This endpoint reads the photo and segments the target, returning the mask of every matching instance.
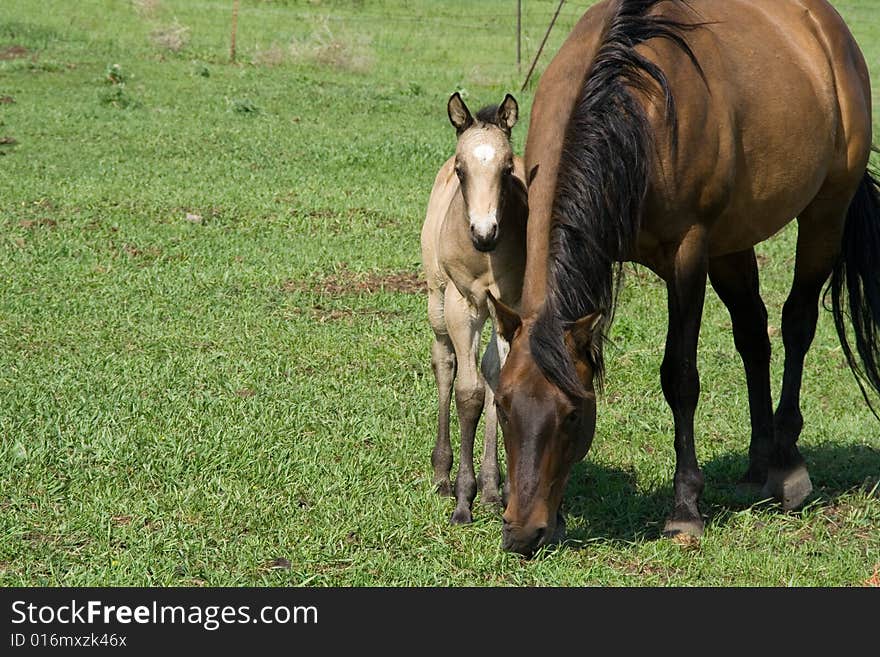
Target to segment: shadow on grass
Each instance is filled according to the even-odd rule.
[[[660,538],[666,514],[671,510],[673,497],[672,481],[651,493],[639,492],[635,473],[594,463],[588,459],[573,468],[564,503],[564,512],[568,521],[568,546],[575,549],[590,540],[633,541],[653,540]],[[838,498],[858,488],[871,491],[880,481],[880,449],[862,445],[837,445],[829,443],[813,447],[803,447],[802,452],[807,462],[814,488],[806,504],[828,506],[835,504]],[[746,509],[761,501],[759,493],[749,494],[737,486],[738,479],[746,470],[748,463],[747,454],[731,453],[712,459],[702,465],[706,483],[700,505],[708,525],[724,525],[734,512]]]

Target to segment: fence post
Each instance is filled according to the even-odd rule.
[[[520,91],[524,91],[534,70],[538,60],[560,12],[565,0],[560,0],[559,4],[549,25],[543,39],[533,60],[525,80],[520,90]]]
[[[521,18],[522,0],[517,0],[517,43],[516,52],[518,73],[521,73],[521,47],[522,27]]]
[[[237,25],[239,5],[239,0],[233,0],[233,6],[230,47],[230,62],[235,64],[236,56],[236,41]]]

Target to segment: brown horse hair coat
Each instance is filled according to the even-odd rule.
[[[813,488],[797,442],[803,427],[800,395],[805,359],[815,335],[820,297],[826,283],[843,352],[864,393],[880,387],[880,185],[868,170],[872,125],[870,80],[864,57],[844,21],[827,0],[601,0],[584,14],[542,75],[533,102],[525,154],[529,183],[527,249],[520,313],[494,301],[500,337],[510,348],[495,391],[507,454],[509,493],[502,534],[504,548],[527,555],[560,538],[565,528],[560,506],[571,467],[590,449],[596,426],[596,395],[603,378],[602,338],[613,316],[623,261],[646,265],[666,283],[668,322],[659,382],[674,419],[674,503],[663,533],[701,535],[704,525],[698,503],[705,482],[695,452],[694,417],[700,393],[697,351],[707,280],[729,311],[735,346],[743,362],[748,389],[751,431],[749,465],[740,482],[792,509],[803,503]],[[796,217],[799,226],[791,290],[782,309],[781,333],[786,359],[776,412],[772,405],[767,310],[761,298],[755,246],[777,233]]]

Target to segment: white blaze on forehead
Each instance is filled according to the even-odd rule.
[[[494,160],[496,153],[495,148],[489,144],[479,144],[472,151],[474,157],[484,166],[489,164]]]

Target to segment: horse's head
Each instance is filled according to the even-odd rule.
[[[532,318],[523,318],[490,295],[495,311],[499,339],[508,342],[509,352],[500,375],[495,397],[499,420],[502,426],[507,458],[507,498],[503,521],[503,548],[529,556],[542,546],[561,540],[566,527],[560,509],[565,488],[572,466],[585,456],[592,442],[596,424],[596,399],[593,383],[596,368],[594,336],[603,317],[597,312],[564,328],[563,344],[574,365],[585,394],[572,396],[546,378],[533,356],[530,335],[535,324]]]
[[[500,106],[483,108],[473,117],[457,91],[450,98],[448,104],[448,115],[457,132],[458,140],[455,157],[455,171],[460,183],[460,187],[469,224],[472,243],[477,250],[484,252],[494,249],[499,239],[501,230],[499,223],[506,194],[514,172],[514,155],[510,140],[511,131],[517,120],[518,108],[516,100],[508,93]]]

